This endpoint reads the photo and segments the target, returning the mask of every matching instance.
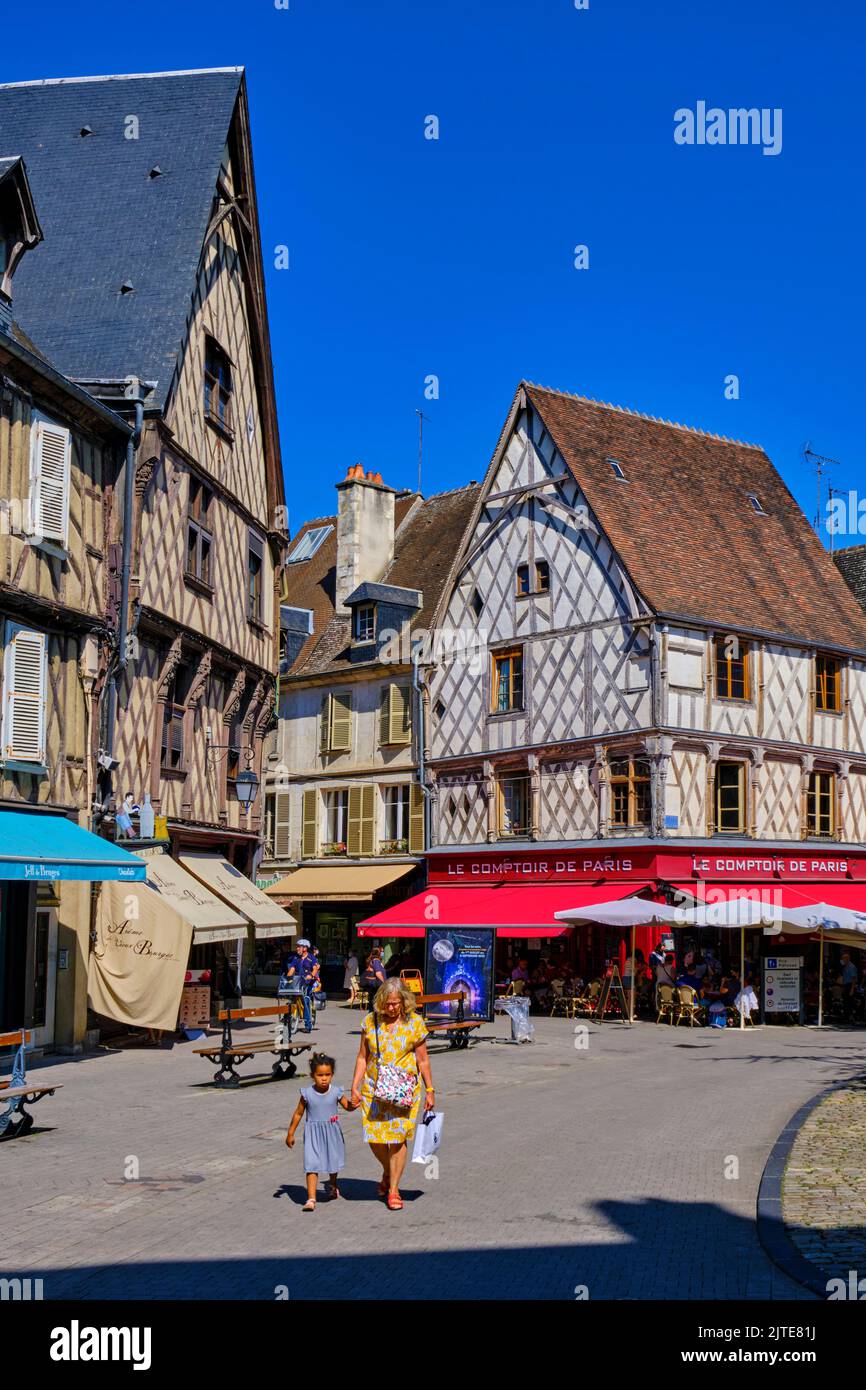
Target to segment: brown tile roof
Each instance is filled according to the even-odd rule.
[[[846,548],[836,553],[834,557],[835,563],[846,583],[863,609],[866,610],[866,544]]]
[[[478,483],[420,500],[415,493],[398,495],[395,504],[395,554],[380,583],[422,590],[423,606],[413,618],[413,626],[424,622],[434,612],[480,492]],[[304,524],[292,542],[292,550],[303,532],[328,523],[335,527],[311,560],[288,567],[284,603],[314,610],[314,632],[300,652],[290,671],[290,677],[318,675],[331,671],[345,671],[350,665],[346,652],[350,638],[350,617],[335,614],[336,517],[326,517]]]
[[[761,448],[584,398],[523,382],[527,396],[540,415],[562,457],[583,489],[591,508],[651,609],[664,616],[696,620],[734,631],[764,631],[810,642],[866,650],[866,618],[778,472]],[[608,460],[618,460],[629,482],[618,481]],[[758,515],[749,501],[750,492],[758,497],[767,515]]]

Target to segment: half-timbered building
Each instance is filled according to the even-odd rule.
[[[388,487],[378,475],[355,465],[338,485],[338,513],[305,524],[291,542],[285,573],[279,721],[266,762],[266,857],[261,870],[274,880],[268,892],[291,907],[330,968],[326,978],[332,987],[342,986],[342,960],[356,944],[356,922],[374,907],[383,907],[418,886],[425,845],[425,813],[420,781],[420,688],[416,680],[416,658],[429,644],[427,628],[478,496],[477,484],[429,497]]]
[[[279,572],[285,536],[285,510],[244,70],[235,69],[52,81],[0,86],[0,143],[25,155],[46,240],[21,268],[17,297],[20,322],[61,370],[106,404],[128,413],[135,426],[135,447],[120,469],[107,529],[105,614],[118,633],[118,648],[102,675],[100,741],[105,757],[99,774],[96,814],[108,834],[123,798],[150,809],[175,858],[209,854],[245,875],[253,871],[261,834],[261,797],[245,808],[236,790],[261,773],[261,747],[274,710],[279,618]]]
[[[426,670],[425,776],[431,803],[430,886],[532,884],[532,892],[474,898],[476,909],[515,937],[559,933],[553,910],[578,905],[574,890],[603,888],[613,898],[641,885],[794,881],[853,885],[866,872],[866,618],[767,456],[760,448],[525,382],[518,388],[435,622],[464,638]],[[471,664],[461,656],[473,631],[487,656]],[[405,925],[423,921],[424,898],[405,914]],[[383,930],[401,917],[398,909],[379,918]],[[452,899],[460,921],[467,903]],[[541,885],[564,888],[545,897]],[[436,903],[447,912],[447,890]]]

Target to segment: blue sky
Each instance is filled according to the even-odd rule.
[[[594,0],[580,12],[571,0],[293,0],[281,11],[269,0],[210,0],[206,6],[151,0],[146,11],[94,0],[84,9],[50,0],[18,25],[21,41],[2,60],[3,80],[242,64],[247,67],[283,451],[292,528],[335,507],[334,483],[358,460],[398,487],[417,482],[417,408],[426,412],[424,491],[453,487],[482,476],[520,377],[763,444],[811,519],[815,511],[815,480],[800,459],[802,443],[842,461],[831,479],[839,489],[863,487],[864,196],[861,95],[864,88],[864,21],[848,0],[735,0],[712,6],[688,0]],[[777,157],[752,146],[677,146],[674,112],[703,100],[709,106],[783,109],[783,146]],[[290,270],[273,269],[273,247],[289,245]],[[590,269],[575,271],[573,247],[589,245]],[[438,376],[440,399],[424,401],[424,380]],[[739,377],[740,399],[724,399],[727,375]],[[423,138],[428,115],[439,117],[440,139]]]

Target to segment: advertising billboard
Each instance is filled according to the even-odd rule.
[[[429,927],[426,934],[425,951],[425,992],[429,994],[464,993],[464,1017],[468,1020],[491,1021],[493,1016],[495,929],[468,927]],[[434,1007],[436,1013],[456,1013],[458,1006],[455,1002]]]

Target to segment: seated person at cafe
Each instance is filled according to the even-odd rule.
[[[514,969],[511,971],[510,978],[513,982],[517,981],[528,982],[530,978],[528,967],[528,961],[525,959],[520,959]]]
[[[676,982],[676,959],[674,953],[670,952],[665,955],[664,960],[656,965],[655,974],[655,981],[656,997],[658,997],[658,990],[660,986],[668,985],[675,986]]]

